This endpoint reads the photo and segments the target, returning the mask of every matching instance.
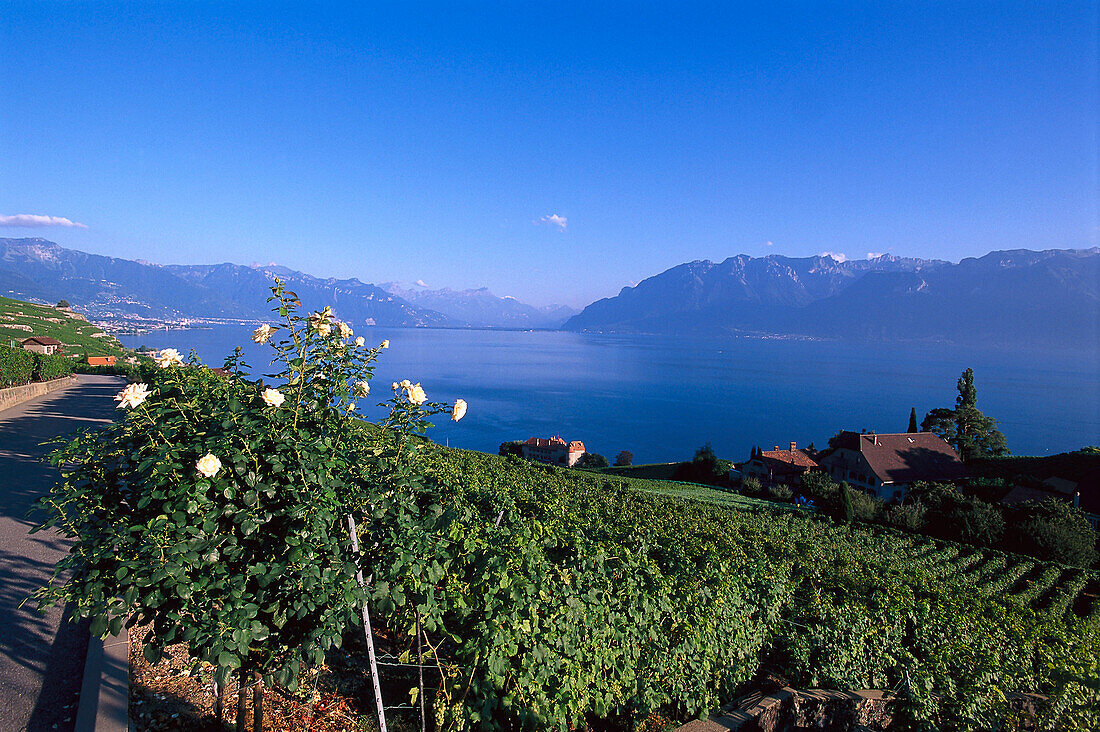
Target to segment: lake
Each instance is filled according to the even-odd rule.
[[[360,332],[372,344],[388,338],[392,347],[382,353],[373,384],[374,393],[386,397],[391,382],[407,378],[422,383],[430,400],[450,402],[461,397],[470,404],[466,419],[456,424],[440,419],[429,435],[439,443],[495,453],[501,441],[561,435],[611,459],[622,449],[633,451],[636,463],[687,460],[708,440],[721,458],[747,460],[752,446],[823,445],[839,429],[904,432],[913,406],[920,420],[930,408],[954,405],[956,380],[965,368],[974,368],[979,409],[997,420],[1013,454],[1048,455],[1100,443],[1100,364],[1087,354],[987,350],[924,344],[873,344],[737,338],[703,339],[567,333],[370,327]],[[251,327],[227,326],[210,329],[160,331],[122,338],[124,345],[195,350],[205,363],[218,366],[240,344],[255,374],[266,372],[271,350],[250,341]],[[360,404],[369,417],[381,414],[371,398]]]

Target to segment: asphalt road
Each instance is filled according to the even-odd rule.
[[[53,532],[27,533],[36,521],[27,515],[36,499],[49,491],[58,474],[40,459],[53,448],[40,443],[114,419],[116,403],[111,399],[124,385],[122,378],[102,376],[80,376],[79,383],[0,412],[0,732],[73,730],[88,641],[87,627],[61,622],[62,610],[56,607],[41,616],[29,595],[48,582],[57,561],[67,552],[67,542]]]

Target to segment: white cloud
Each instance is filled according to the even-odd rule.
[[[428,286],[422,279],[418,279],[415,283],[416,285],[424,288],[428,288]]]
[[[567,218],[556,214],[542,216],[533,223],[539,224],[556,226],[561,231],[565,232],[567,225]]]
[[[765,246],[771,247],[774,245],[773,242],[769,240],[765,242]]]
[[[843,253],[837,253],[827,251],[822,253],[818,256],[827,257],[831,257],[837,262],[841,263],[847,261],[847,256]]]
[[[89,228],[84,224],[75,222],[67,218],[43,215],[21,214],[13,215],[0,215],[0,226],[13,227],[49,227],[53,226],[83,228]]]
[[[881,252],[868,252],[866,258],[869,260],[879,258],[885,254]]]

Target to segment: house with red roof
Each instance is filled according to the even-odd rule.
[[[559,436],[549,438],[541,438],[531,437],[520,445],[523,456],[528,459],[542,462],[571,467],[584,456],[585,450],[584,442],[574,441],[567,442]]]
[[[759,451],[741,466],[742,477],[755,477],[764,486],[783,484],[794,486],[800,484],[802,475],[811,470],[820,468],[813,456],[813,451],[806,449],[798,449],[796,441],[791,441],[788,449],[781,450],[779,446],[770,451]]]
[[[955,450],[939,436],[929,432],[888,434],[862,433],[843,431],[831,442],[831,446],[817,461],[835,482],[845,481],[851,485],[873,493],[883,500],[901,500],[910,485],[916,481],[943,482],[958,480],[966,476],[966,470]]]
[[[51,337],[45,336],[34,336],[21,341],[21,345],[23,349],[37,353],[51,355],[57,353],[63,348],[63,344],[59,341]]]

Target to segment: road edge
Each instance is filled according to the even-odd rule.
[[[123,629],[124,637],[110,636],[104,640],[93,636],[89,642],[74,732],[127,732],[129,725],[129,645],[128,630]]]

